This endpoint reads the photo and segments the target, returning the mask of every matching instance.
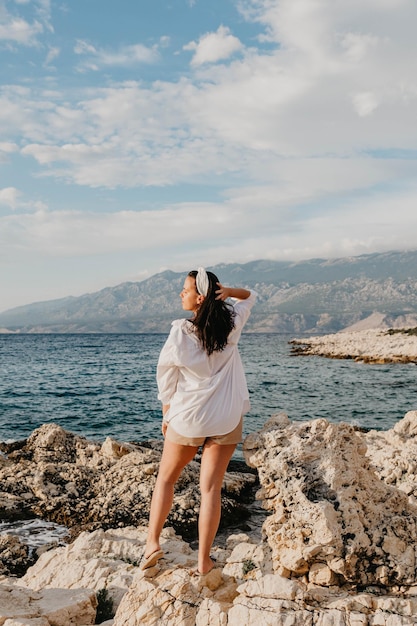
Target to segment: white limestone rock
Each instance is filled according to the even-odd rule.
[[[64,589],[51,589],[36,591],[2,583],[0,587],[0,624],[19,625],[26,623],[30,626],[87,626],[95,623],[97,602],[94,591],[83,589],[72,590]]]
[[[4,626],[49,626],[49,621],[44,617],[36,617],[32,619],[28,617],[28,618],[23,617],[15,619],[14,618],[8,619],[4,622]]]
[[[417,336],[398,332],[393,333],[387,330],[369,329],[370,330],[344,331],[328,335],[316,336],[300,339],[294,339],[290,342],[293,346],[293,354],[316,355],[332,358],[351,359],[372,363],[388,363],[393,362],[406,363],[410,362],[417,363]]]
[[[166,555],[156,566],[142,573],[136,564],[128,563],[143,549],[146,528],[136,528],[84,533],[69,548],[51,550],[50,557],[37,563],[18,584],[40,590],[19,589],[31,593],[58,593],[57,586],[84,584],[96,589],[106,588],[115,601],[116,616],[107,626],[140,626],[144,625],[201,626],[269,624],[274,626],[303,625],[320,623],[324,626],[335,623],[347,626],[388,624],[392,626],[411,626],[417,613],[417,590],[412,588],[407,593],[378,596],[373,593],[357,593],[354,588],[325,587],[300,579],[286,579],[273,571],[270,546],[265,542],[256,543],[243,534],[231,536],[226,548],[215,547],[216,568],[203,578],[192,574],[197,564],[197,553],[170,529],[163,530],[162,546]],[[249,560],[257,566],[243,574],[244,566]],[[49,626],[49,622],[38,626]]]
[[[238,581],[243,581],[249,578],[251,579],[256,578],[261,574],[261,567],[264,565],[265,559],[264,549],[268,547],[261,544],[255,544],[248,542],[241,542],[234,547],[230,555],[227,559],[226,564],[223,571],[226,576],[231,576]]]
[[[385,585],[402,584],[410,585],[416,580],[417,512],[404,493],[382,481],[371,466],[367,457],[364,439],[348,424],[331,424],[325,420],[315,420],[305,423],[292,424],[282,415],[276,419],[272,418],[260,432],[249,436],[244,443],[245,458],[249,465],[258,468],[261,484],[258,496],[271,513],[263,527],[271,550],[275,572],[279,564],[296,576],[307,575],[315,564],[311,577],[312,581],[317,581],[317,564],[328,573],[327,584],[350,582],[365,585],[376,583]]]
[[[135,446],[126,443],[122,443],[117,441],[110,437],[107,437],[103,443],[100,452],[106,457],[115,459],[119,459],[128,454],[135,451]]]
[[[367,454],[373,467],[377,474],[385,483],[394,486],[408,495],[411,504],[417,505],[417,411],[411,411],[391,429],[386,431],[378,431],[372,430],[363,435],[367,448]]]
[[[226,618],[227,610],[236,594],[236,585],[233,581],[227,584],[218,568],[214,569],[205,577],[194,576],[189,570],[181,568],[169,568],[154,574],[150,572],[145,573],[140,572],[135,578],[130,589],[123,599],[115,616],[114,626],[140,626],[144,624],[151,626],[178,624],[185,626],[195,626],[199,624],[210,623],[208,615],[216,615],[216,620],[223,612],[223,623],[227,623]],[[211,601],[203,604],[204,600]]]
[[[417,426],[417,412],[410,412],[392,431],[363,433],[346,424],[330,424],[324,420],[292,424],[284,414],[273,417],[260,432],[249,436],[243,446],[248,463],[258,468],[261,484],[259,495],[269,513],[263,525],[263,537],[242,533],[231,535],[222,547],[215,546],[216,567],[205,577],[194,576],[191,571],[197,566],[197,553],[170,528],[164,529],[161,542],[165,557],[154,567],[142,573],[138,566],[146,538],[146,526],[82,532],[72,544],[43,553],[37,563],[18,581],[0,581],[0,608],[6,587],[14,596],[15,612],[0,619],[5,626],[86,626],[93,623],[84,604],[79,605],[77,616],[68,610],[62,623],[61,592],[77,594],[83,586],[94,612],[95,592],[105,588],[113,600],[117,615],[106,626],[253,626],[411,626],[417,624],[416,554],[417,548],[415,492],[417,481],[415,469]],[[134,472],[129,463],[138,452],[121,450],[109,440],[107,456],[96,450],[92,452],[98,467],[109,468],[116,482],[121,472]],[[194,505],[194,495],[188,486],[194,474],[193,467],[184,479],[186,487],[178,496],[179,509]],[[29,597],[18,594],[29,594],[34,613],[21,612],[17,600]],[[153,475],[156,462],[150,461],[143,470]],[[240,489],[238,476],[232,488]]]
[[[20,586],[37,590],[55,588],[71,589],[84,588],[92,589],[97,592],[102,589],[106,589],[113,602],[115,610],[130,586],[135,575],[138,571],[146,540],[147,527],[136,528],[130,528],[107,530],[98,530],[91,533],[84,532],[71,544],[44,553],[19,581]],[[179,565],[193,565],[197,557],[190,547],[176,536],[172,529],[167,528],[162,533],[161,544],[167,562],[172,561]]]

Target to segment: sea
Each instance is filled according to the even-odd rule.
[[[0,338],[0,441],[10,442],[27,438],[36,428],[45,423],[55,423],[72,432],[95,441],[103,441],[108,436],[123,441],[137,442],[161,438],[161,412],[155,376],[158,355],[166,339],[165,334],[2,334]],[[410,410],[417,410],[417,370],[415,364],[366,364],[349,360],[336,360],[313,356],[291,356],[290,335],[254,333],[241,335],[240,351],[246,374],[252,408],[244,419],[244,435],[259,430],[272,414],[283,412],[294,422],[323,418],[331,422],[345,422],[369,429],[385,430],[391,428]],[[0,531],[18,534],[34,547],[60,535],[64,530],[38,520],[9,524],[0,520]],[[241,447],[237,447],[236,458],[242,458]]]

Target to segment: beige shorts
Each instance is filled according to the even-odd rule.
[[[226,445],[237,444],[242,441],[243,419],[242,417],[237,427],[232,431],[223,435],[206,437],[185,437],[179,434],[172,428],[171,423],[168,424],[168,426],[165,437],[170,441],[181,445],[202,447],[206,442],[212,441],[220,445]]]

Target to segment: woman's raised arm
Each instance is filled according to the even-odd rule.
[[[250,297],[251,291],[241,288],[237,288],[227,287],[217,282],[218,288],[216,291],[216,300],[225,300],[230,297],[240,300],[244,300]]]

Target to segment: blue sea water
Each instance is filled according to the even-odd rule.
[[[155,378],[156,362],[166,334],[138,334],[8,335],[0,335],[0,441],[25,439],[35,428],[44,423],[54,422],[71,431],[94,440],[103,440],[108,435],[124,441],[137,441],[161,437],[160,430],[161,415]],[[417,409],[417,370],[414,364],[369,365],[352,361],[290,355],[289,337],[276,334],[247,334],[242,336],[240,349],[246,372],[252,407],[245,419],[244,434],[258,430],[273,413],[284,411],[295,422],[324,417],[333,422],[345,421],[369,428],[390,429],[407,411]]]

